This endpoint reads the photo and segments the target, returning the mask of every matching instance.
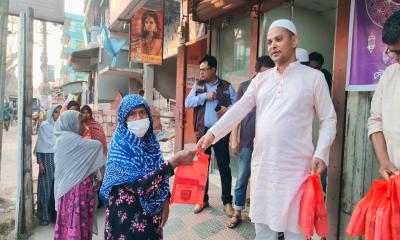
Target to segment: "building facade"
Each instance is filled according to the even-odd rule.
[[[89,76],[87,73],[75,71],[68,63],[70,57],[72,52],[85,48],[84,41],[84,28],[83,26],[84,16],[70,13],[65,13],[64,27],[62,41],[63,49],[61,57],[63,62],[61,73],[62,79],[64,84],[71,82],[78,81],[87,81]]]

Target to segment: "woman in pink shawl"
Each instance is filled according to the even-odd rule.
[[[105,164],[105,158],[103,152],[103,148],[100,142],[83,138],[80,134],[82,124],[80,114],[76,111],[70,110],[62,113],[55,125],[54,132],[56,138],[56,142],[54,150],[55,172],[54,188],[57,213],[57,217],[55,229],[55,240],[91,240],[93,231],[95,200],[95,192],[93,188],[93,173],[95,172]]]

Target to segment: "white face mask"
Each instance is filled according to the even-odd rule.
[[[127,126],[130,131],[138,137],[143,137],[147,132],[150,125],[150,121],[149,118],[145,118],[145,119],[136,120],[127,122]]]

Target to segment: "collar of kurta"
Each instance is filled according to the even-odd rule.
[[[279,73],[279,72],[276,65],[274,68],[274,74],[277,76],[283,76],[293,69],[294,69],[299,66],[301,65],[300,61],[296,61],[294,62],[293,62],[288,65],[283,73]]]

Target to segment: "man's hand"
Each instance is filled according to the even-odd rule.
[[[326,166],[325,162],[321,159],[317,157],[314,157],[313,160],[312,165],[312,169],[311,173],[314,174],[319,173],[317,174],[321,174],[326,168]]]
[[[211,146],[215,138],[215,136],[209,131],[201,138],[200,139],[197,144],[197,149],[200,151],[204,152],[207,148]]]
[[[382,178],[386,179],[384,180],[390,180],[388,179],[392,176],[396,176],[400,175],[400,174],[399,170],[390,162],[388,161],[380,165],[379,172]]]
[[[207,100],[211,101],[215,99],[216,99],[217,93],[215,92],[207,92]]]
[[[231,149],[231,150],[234,155],[239,155],[239,142],[235,139],[231,138],[231,143],[230,141]]]
[[[224,106],[221,106],[221,108],[217,113],[217,115],[220,119],[228,110],[228,108]]]
[[[169,215],[169,201],[168,199],[164,201],[162,212],[161,219],[161,227],[164,227],[168,219]]]
[[[39,172],[40,174],[44,174],[45,172],[45,168],[43,163],[39,163]]]
[[[400,171],[391,163],[388,155],[386,141],[383,132],[375,132],[377,133],[373,133],[370,137],[372,144],[373,149],[377,159],[380,164],[379,172],[382,178],[383,178],[388,181],[391,176],[393,176],[400,175]]]

